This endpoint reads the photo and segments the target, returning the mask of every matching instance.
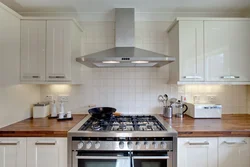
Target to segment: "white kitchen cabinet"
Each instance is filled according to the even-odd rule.
[[[234,20],[224,21],[204,21],[204,32],[205,40],[204,44],[205,48],[204,53],[205,51],[206,67],[206,81],[219,81],[226,82],[224,81],[235,82],[250,82],[249,64],[250,60],[249,52],[250,54],[250,49],[249,45],[250,41],[250,21],[239,20],[233,21]]]
[[[175,62],[170,64],[170,83],[183,82],[199,82],[205,80],[204,67],[204,63],[203,40],[204,42],[203,35],[203,21],[178,21],[174,27],[169,30],[169,56],[172,56],[176,58]]]
[[[65,19],[61,18],[56,20],[57,19],[43,18],[35,18],[26,18],[22,19],[21,36],[21,81],[24,83],[35,83],[40,84],[61,83],[78,84],[82,84],[81,67],[81,63],[76,62],[76,58],[82,56],[81,51],[82,30],[75,20],[69,19]]]
[[[70,81],[71,79],[71,23],[68,21],[56,21],[52,20],[54,21],[47,21],[47,40],[46,69],[47,79],[48,81],[53,80],[53,81],[57,80],[61,80]]]
[[[177,163],[178,167],[217,167],[217,138],[178,138],[178,149],[177,154],[178,152]]]
[[[26,138],[0,138],[0,167],[26,167]]]
[[[250,165],[250,142],[249,138],[245,138],[235,137],[236,138],[229,137],[225,137],[223,138],[219,138],[219,146],[218,144],[219,152],[218,150],[219,158],[218,157],[219,166],[217,167],[249,167]]]
[[[27,167],[67,167],[67,138],[27,138]]]
[[[45,81],[45,58],[46,30],[46,21],[37,21],[25,20],[21,22],[21,81]]]

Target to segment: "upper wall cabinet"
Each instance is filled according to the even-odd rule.
[[[74,60],[81,55],[81,36],[82,31],[75,21],[71,20],[62,19],[58,20],[48,20],[40,19],[40,20],[32,18],[32,20],[21,20],[21,81],[25,83],[36,83],[40,84],[55,83],[61,83],[80,84],[82,83],[81,76],[81,65]]]
[[[170,64],[170,76],[169,83],[190,84],[195,83],[199,84],[206,83],[212,84],[216,83],[223,84],[250,84],[249,61],[250,63],[250,49],[249,45],[250,41],[250,19],[244,18],[177,18],[177,20],[169,29],[169,56],[173,56],[176,57],[176,62]]]
[[[170,64],[170,69],[171,73],[170,75],[173,82],[182,81],[186,82],[203,81],[205,80],[204,70],[204,66],[203,39],[203,21],[179,21],[173,29],[169,33],[169,37],[170,41],[169,43],[170,47],[169,48],[169,52],[170,56],[174,56],[176,58],[176,62]]]
[[[205,35],[205,47],[206,69],[206,81],[217,81],[246,82],[250,81],[249,65],[250,59],[250,46],[249,48],[250,40],[250,21],[204,21]]]
[[[45,55],[46,33],[46,21],[32,21],[26,20],[21,22],[21,80],[24,81],[45,81]]]

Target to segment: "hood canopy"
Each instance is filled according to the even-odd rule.
[[[169,63],[175,61],[175,58],[171,57],[161,54],[137,48],[134,47],[135,37],[134,33],[135,33],[135,8],[117,8],[115,14],[116,12],[116,47],[114,48],[80,57],[75,60],[91,68],[102,67],[160,67]]]

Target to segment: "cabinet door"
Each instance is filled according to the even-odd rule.
[[[71,79],[71,26],[70,21],[47,21],[47,45],[46,66],[46,77],[47,81],[70,81]]]
[[[24,138],[0,138],[0,167],[26,167],[26,139]]]
[[[250,165],[250,149],[249,138],[219,138],[219,167],[249,167]]]
[[[204,61],[203,40],[203,21],[180,21],[179,24],[179,39],[180,71],[180,81],[204,81],[205,77],[204,76]]]
[[[250,51],[249,43],[250,41],[250,21],[205,21],[204,25],[205,29],[205,47],[206,69],[206,81],[228,81],[232,82],[237,81],[250,81],[249,65],[250,59],[249,53]]]
[[[27,167],[67,167],[67,139],[65,138],[27,138]]]
[[[217,167],[217,138],[178,138],[178,167]]]
[[[34,20],[29,21],[23,20],[25,21],[21,21],[21,80],[24,81],[45,81],[45,49],[46,29],[46,21],[32,21]]]

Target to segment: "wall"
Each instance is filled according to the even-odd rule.
[[[161,113],[161,105],[157,100],[158,95],[166,93],[171,97],[176,97],[180,98],[181,95],[187,95],[188,101],[193,102],[193,95],[199,95],[201,103],[207,101],[207,95],[212,95],[217,97],[217,103],[223,104],[223,113],[247,113],[247,86],[232,86],[210,85],[198,85],[180,86],[167,84],[168,78],[168,65],[161,68],[119,68],[95,69],[83,68],[83,73],[86,83],[80,86],[62,85],[49,85],[41,86],[41,100],[47,95],[52,95],[57,96],[61,94],[69,94],[69,102],[65,104],[66,110],[72,110],[73,112],[82,111],[86,112],[88,108],[88,105],[107,106],[111,106],[117,108],[119,112],[130,114],[148,114]],[[135,26],[136,28],[136,46],[140,48],[146,49],[161,53],[167,54],[168,52],[167,43],[168,39],[166,31],[171,22],[136,22]],[[114,47],[114,22],[81,22],[82,25],[85,30],[83,45],[84,54],[87,54]]]
[[[20,20],[15,16],[9,13],[3,8],[1,3],[0,5],[0,40],[0,128],[7,125],[30,117],[31,111],[31,105],[39,101],[40,99],[40,86],[24,85],[19,85],[20,63]]]

